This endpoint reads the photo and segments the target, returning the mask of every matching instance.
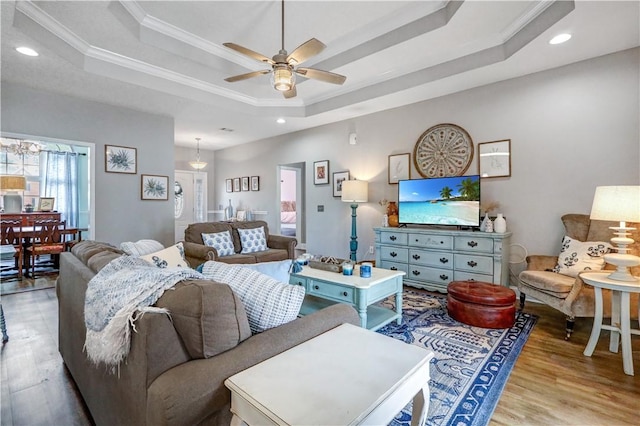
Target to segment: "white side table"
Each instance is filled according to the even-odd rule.
[[[602,329],[611,331],[609,348],[611,352],[617,353],[621,338],[624,373],[628,375],[634,375],[633,362],[631,346],[631,334],[640,335],[640,329],[630,329],[630,293],[640,293],[640,278],[635,281],[629,282],[613,280],[608,278],[608,273],[603,272],[581,273],[580,276],[584,282],[593,286],[595,295],[595,315],[591,335],[583,354],[587,356],[592,356]],[[603,299],[602,288],[612,290],[612,312],[611,325],[603,325]]]

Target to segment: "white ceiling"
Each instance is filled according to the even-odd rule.
[[[263,64],[222,46],[223,42],[234,42],[271,58],[280,48],[280,1],[11,1],[1,0],[2,80],[86,99],[174,117],[176,145],[195,146],[195,137],[202,138],[201,149],[218,149],[396,107],[634,47],[640,46],[640,1],[612,1],[320,1],[290,0],[285,3],[285,48],[290,52],[313,36],[328,46],[321,54],[304,62],[304,66],[327,70],[348,76],[343,86],[298,78],[296,98],[286,99],[270,86],[268,74],[236,83],[226,83],[223,78],[266,68]],[[574,37],[566,44],[551,46],[547,41],[560,32],[570,32]],[[25,44],[41,53],[35,58],[20,55],[14,48]],[[276,124],[277,117],[286,117],[287,124]]]

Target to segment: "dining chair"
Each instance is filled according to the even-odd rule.
[[[13,257],[15,261],[15,265],[14,268],[18,270],[18,278],[22,278],[23,262],[24,251],[23,248],[22,222],[20,218],[12,218],[0,217],[0,246],[8,248],[13,248]]]
[[[30,243],[26,248],[26,254],[30,256],[31,276],[35,278],[35,270],[36,258],[42,255],[48,254],[53,256],[57,256],[61,253],[65,251],[65,244],[62,231],[66,226],[66,221],[62,221],[51,219],[35,219],[28,222],[28,226],[32,229],[32,235]]]

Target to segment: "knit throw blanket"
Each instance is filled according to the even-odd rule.
[[[151,306],[160,298],[164,291],[185,279],[204,279],[203,275],[190,268],[159,268],[140,258],[129,256],[122,256],[113,260],[98,272],[89,282],[85,300],[85,317],[86,333],[85,348],[89,360],[95,364],[103,363],[114,368],[129,354],[131,330],[135,331],[135,322],[139,316],[147,312],[169,313],[164,309]]]

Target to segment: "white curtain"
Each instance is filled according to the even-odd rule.
[[[40,164],[40,180],[41,184],[40,191],[40,196],[45,197],[55,197],[54,209],[61,213],[62,220],[66,220],[67,227],[77,227],[79,222],[78,199],[78,153],[45,151],[41,153]]]

